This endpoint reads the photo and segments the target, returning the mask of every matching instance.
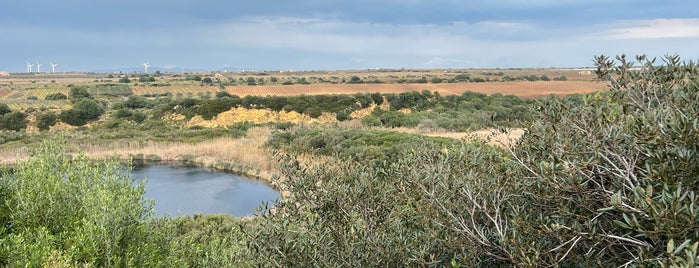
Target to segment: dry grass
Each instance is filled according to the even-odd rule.
[[[525,129],[521,128],[508,129],[504,134],[496,129],[486,129],[470,132],[452,132],[440,129],[431,129],[427,130],[415,128],[402,128],[379,128],[382,129],[389,130],[434,137],[443,137],[457,139],[464,139],[468,140],[479,139],[485,140],[488,144],[497,146],[510,147],[514,145],[517,140],[524,134]]]
[[[307,115],[293,111],[289,112],[283,111],[276,112],[269,109],[249,109],[238,107],[219,114],[210,120],[205,120],[200,116],[196,116],[187,122],[187,126],[220,127],[224,127],[232,125],[236,123],[250,122],[260,124],[276,122],[289,122],[297,124],[302,123],[326,123],[337,122],[334,114],[324,113],[319,118],[312,118]]]
[[[142,143],[138,142],[118,141],[107,144],[88,144],[69,144],[69,148],[76,148],[75,152],[80,151],[89,157],[98,159],[117,155],[123,159],[129,159],[129,155],[149,155],[154,154],[165,160],[179,160],[185,155],[192,155],[197,157],[197,161],[207,166],[218,161],[234,163],[259,169],[258,177],[268,178],[275,172],[273,162],[262,146],[271,134],[271,129],[262,127],[248,129],[247,137],[239,138],[219,138],[207,141],[196,143],[148,142]],[[4,150],[0,155],[0,163],[13,163],[28,158],[27,147],[17,147],[13,149]]]
[[[148,142],[141,144],[131,144],[122,142],[105,145],[88,145],[81,148],[86,155],[97,158],[110,156],[115,154],[127,159],[128,155],[142,154],[155,154],[159,156],[164,160],[175,160],[184,155],[194,155],[209,161],[216,161],[233,162],[258,168],[265,170],[271,171],[273,167],[272,162],[261,146],[265,143],[271,132],[270,128],[258,127],[249,129],[246,137],[240,138],[219,138],[207,141],[196,143],[190,143]]]

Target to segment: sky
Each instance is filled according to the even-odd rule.
[[[584,67],[593,65],[593,57],[602,54],[612,56],[646,54],[653,57],[676,54],[687,60],[699,60],[699,1],[691,0],[374,0],[219,1],[208,0],[3,0],[0,9],[0,71],[27,72],[27,63],[42,64],[41,72],[51,72],[50,62],[56,64],[56,72],[143,71],[143,62],[149,62],[149,71],[329,70],[348,69],[403,68],[415,69],[456,68]]]

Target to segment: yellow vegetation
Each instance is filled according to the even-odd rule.
[[[255,123],[289,122],[297,124],[302,123],[325,123],[338,122],[335,118],[334,114],[324,113],[318,118],[312,118],[306,115],[294,111],[288,112],[285,111],[275,112],[268,109],[248,109],[239,107],[219,114],[211,120],[205,120],[198,116],[193,117],[186,125],[190,126],[217,127],[226,127],[238,123],[248,122]]]

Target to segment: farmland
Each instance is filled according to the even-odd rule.
[[[134,95],[145,96],[202,97],[210,97],[221,91],[242,97],[251,95],[262,96],[282,96],[369,93],[397,93],[428,90],[443,95],[458,95],[468,91],[490,94],[499,93],[506,95],[510,94],[526,98],[534,98],[554,94],[559,96],[578,93],[587,93],[606,89],[605,85],[593,79],[589,72],[570,69],[468,69],[464,70],[385,70],[339,71],[277,72],[268,71],[229,73],[166,73],[154,76],[154,82],[139,82],[140,74],[54,74],[15,75],[0,78],[0,99],[17,109],[38,108],[47,107],[47,103],[42,102],[47,95],[57,93],[68,94],[71,86],[80,85],[91,87],[120,84],[130,87]],[[118,83],[119,78],[130,78],[129,83]],[[50,103],[51,107],[62,107],[66,104]]]
[[[499,93],[506,95],[514,95],[527,98],[534,98],[552,94],[559,95],[565,95],[579,93],[587,93],[601,90],[606,87],[602,84],[594,82],[572,81],[543,81],[535,82],[518,81],[514,82],[456,83],[424,84],[333,84],[311,85],[294,85],[290,86],[280,85],[246,86],[230,87],[225,88],[229,93],[241,96],[252,95],[292,96],[304,94],[309,95],[334,94],[371,93],[377,92],[382,93],[397,93],[428,90],[432,92],[438,92],[442,95],[458,95],[468,91],[490,94]]]

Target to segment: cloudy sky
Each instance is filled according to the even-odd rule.
[[[699,1],[691,0],[374,0],[301,0],[293,1],[271,0],[240,1],[190,0],[4,0],[0,8],[0,71],[24,72],[27,62],[42,64],[42,71],[50,70],[49,62],[58,63],[57,71],[103,71],[128,69],[142,70],[142,62],[150,62],[151,69],[196,70],[282,69],[313,70],[384,68],[572,67],[590,66],[594,55],[643,54],[654,56],[678,54],[687,60],[699,58]]]

